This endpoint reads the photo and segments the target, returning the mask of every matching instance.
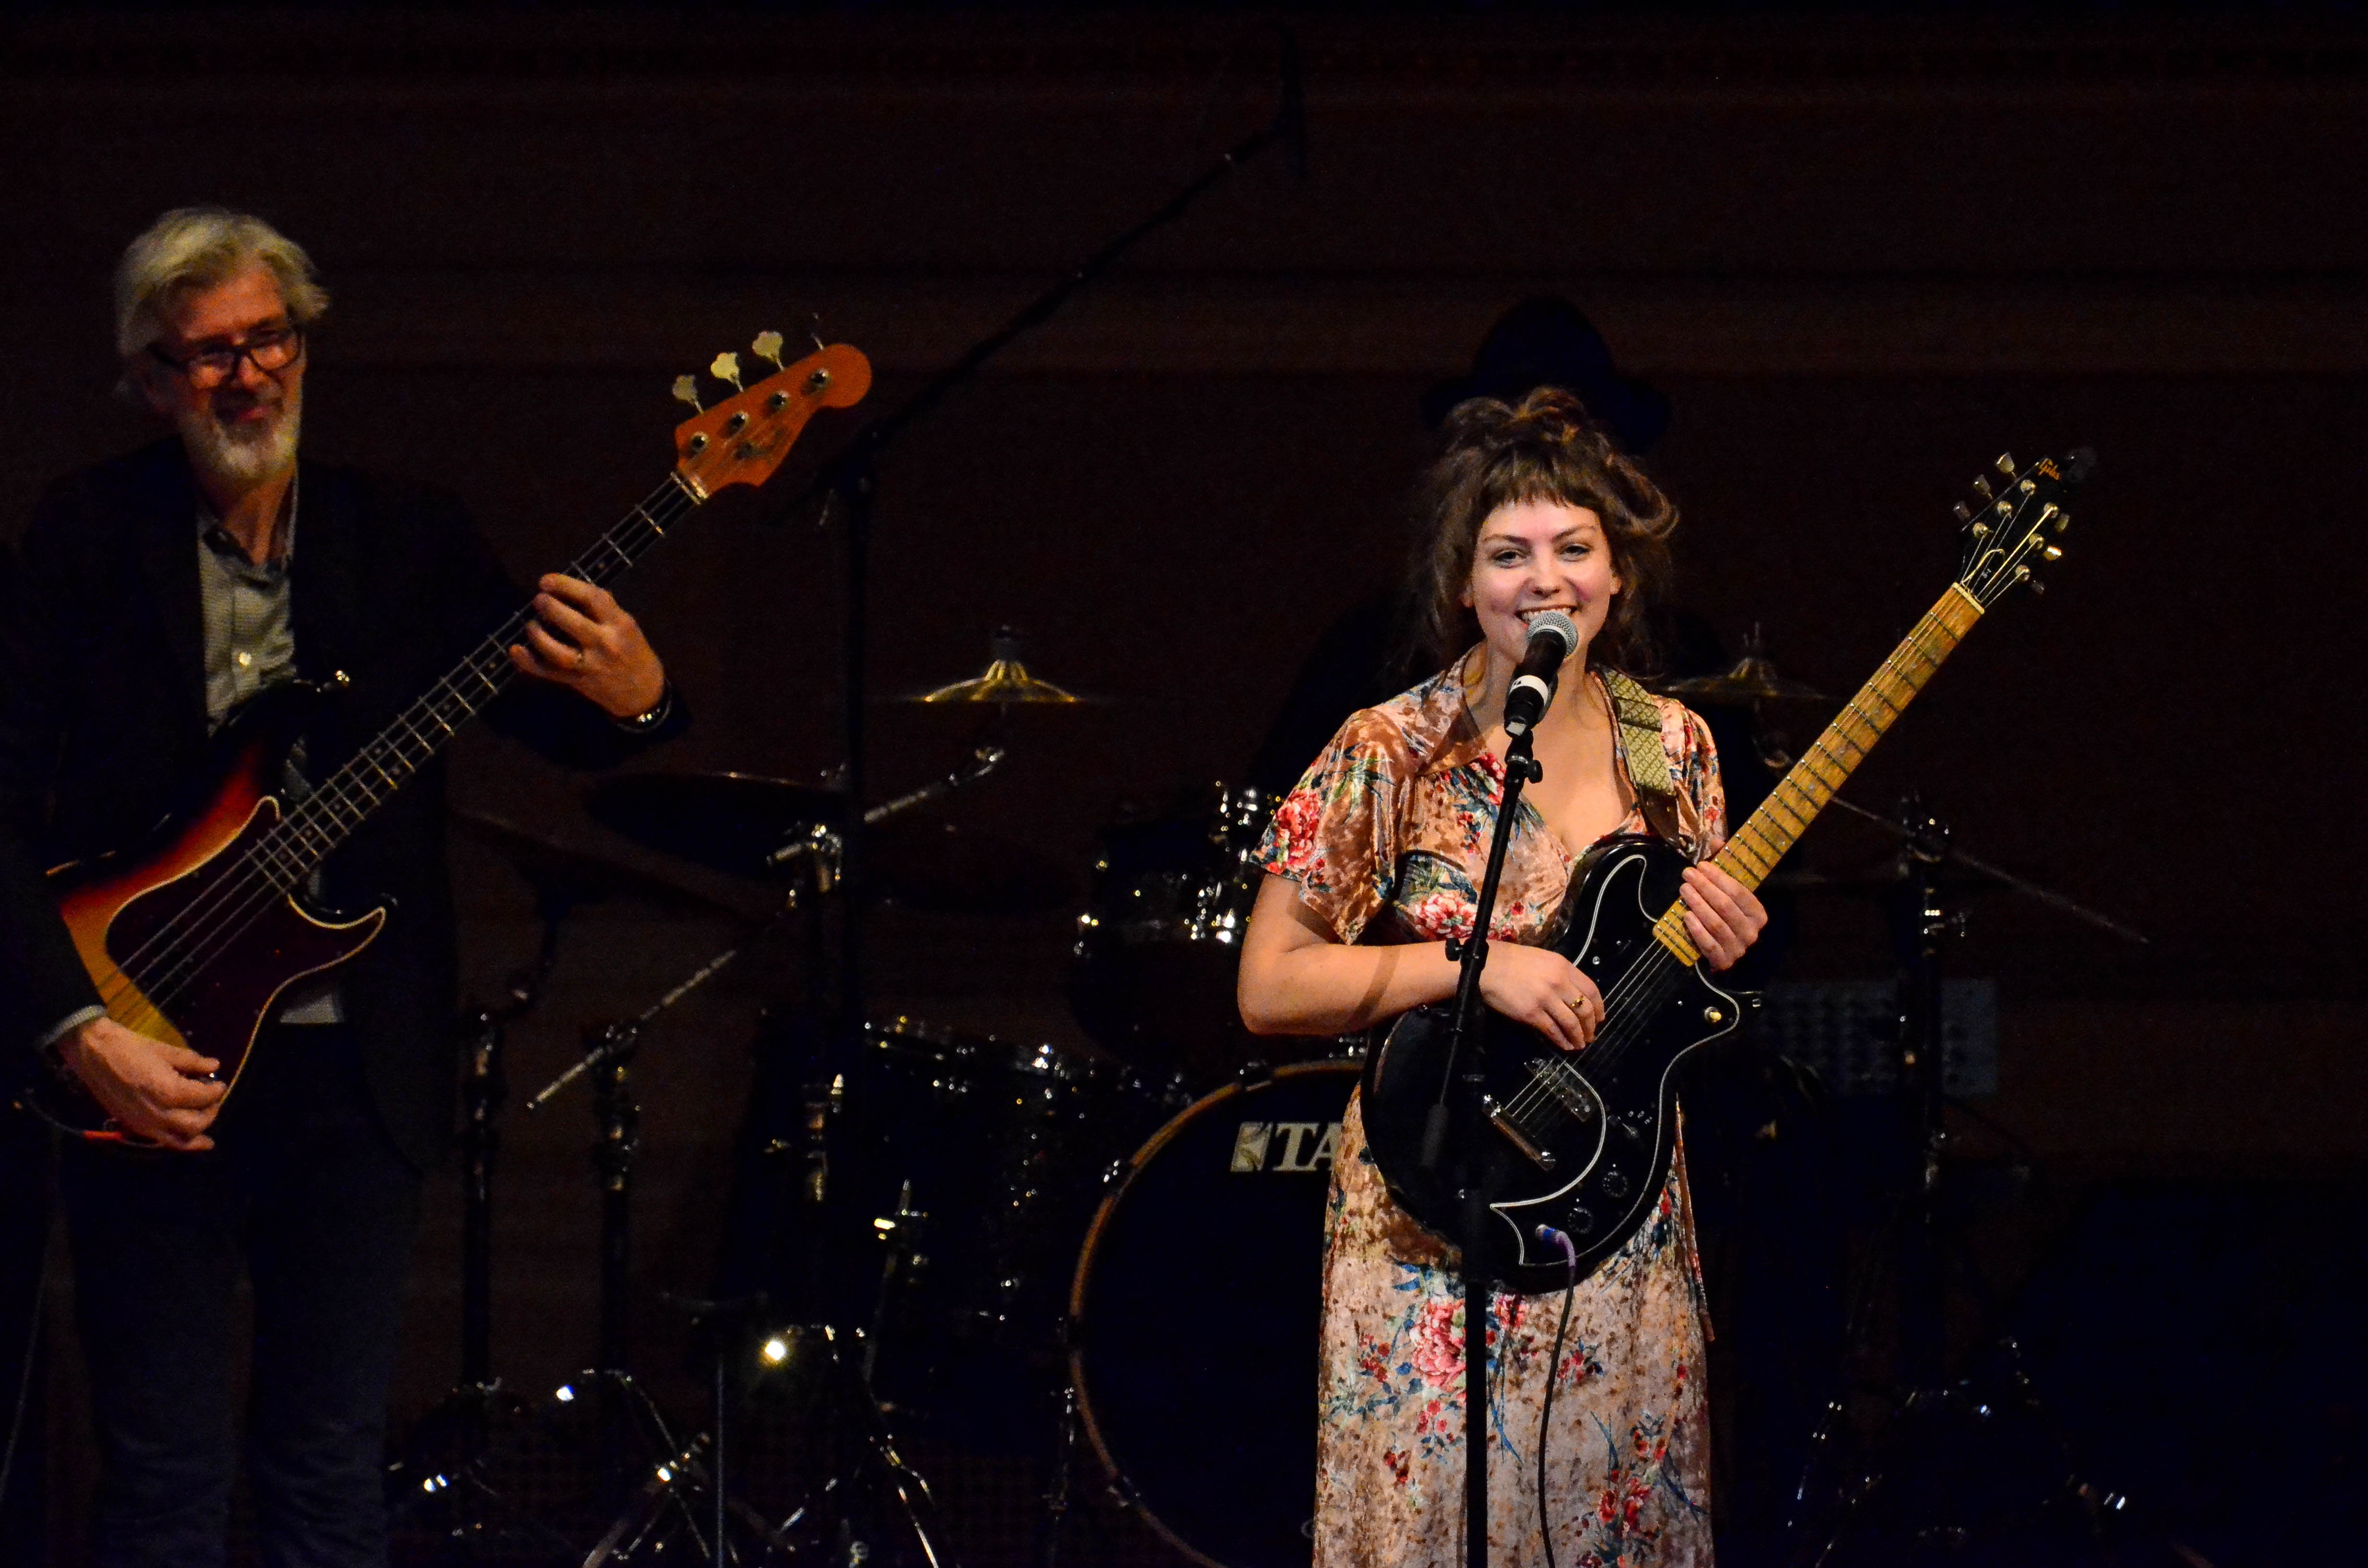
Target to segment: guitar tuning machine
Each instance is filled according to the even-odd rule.
[[[2010,454],[2001,453],[1996,460],[1995,465],[1999,473],[2009,478],[2012,478],[2016,472],[2016,465]]]
[[[809,336],[817,351],[823,351],[826,347],[820,333],[820,319],[818,312],[811,315]]]
[[[721,381],[728,382],[736,393],[743,390],[738,357],[735,352],[726,351],[718,355],[710,366],[710,374]]]
[[[752,351],[757,358],[770,363],[777,371],[783,368],[781,355],[784,340],[780,333],[768,330],[758,334],[752,343]]]
[[[703,406],[698,393],[697,384],[694,377],[685,374],[677,377],[672,385],[672,394],[674,398],[689,405],[696,412],[703,412]]]

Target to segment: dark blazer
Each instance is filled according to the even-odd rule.
[[[22,1050],[62,1018],[97,1000],[42,884],[46,867],[140,844],[202,783],[215,758],[207,733],[194,482],[176,438],[66,477],[40,501],[0,582],[0,1050]],[[299,674],[313,681],[344,671],[352,685],[324,702],[304,731],[309,775],[324,778],[525,601],[456,500],[446,493],[302,460],[290,607]],[[390,800],[324,867],[327,902],[355,911],[393,902],[387,928],[342,974],[346,1014],[359,1039],[371,1091],[391,1135],[423,1168],[440,1155],[451,1128],[457,956],[444,843],[444,767],[437,762]],[[680,710],[653,735],[632,734],[570,692],[524,680],[488,708],[487,722],[568,765],[602,767],[681,728]]]

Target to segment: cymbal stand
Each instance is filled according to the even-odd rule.
[[[1897,1036],[1901,1094],[1914,1142],[1913,1176],[1884,1229],[1896,1233],[1899,1383],[1895,1384],[1880,1422],[1889,1441],[1866,1449],[1856,1473],[1842,1483],[1829,1528],[1812,1536],[1807,1513],[1820,1473],[1833,1466],[1847,1414],[1842,1398],[1831,1398],[1812,1437],[1786,1528],[1800,1544],[1793,1562],[1816,1568],[1831,1561],[1885,1494],[1902,1492],[1899,1436],[1916,1423],[1990,1416],[1995,1409],[2036,1417],[2051,1437],[2059,1484],[2056,1500],[2078,1505],[2095,1541],[2108,1515],[2124,1508],[2127,1500],[2081,1480],[2020,1363],[2020,1347],[2011,1338],[1998,1341],[2007,1369],[2000,1393],[1985,1399],[1968,1378],[1948,1381],[1946,1306],[1951,1248],[1942,1207],[1947,1132],[1944,1039],[1944,956],[1948,940],[1964,931],[1963,912],[1950,910],[1942,895],[1942,867],[1954,863],[1991,870],[1952,848],[1950,828],[1909,791],[1896,818],[1876,818],[1900,835],[1900,887],[1895,905],[1896,936],[1901,961]],[[1964,1517],[1922,1520],[1913,1532],[1918,1545],[1954,1550],[1964,1546],[1975,1528]],[[1872,1331],[1877,1271],[1871,1270],[1852,1303],[1844,1339],[1861,1344]],[[2145,938],[2057,895],[2048,899],[2137,941]]]
[[[1290,149],[1294,170],[1304,176],[1305,144],[1304,86],[1296,36],[1286,27],[1280,33],[1280,94],[1271,121],[1237,142],[1155,210],[1109,241],[915,392],[898,407],[865,422],[805,488],[769,516],[771,522],[810,515],[818,528],[837,523],[844,542],[840,699],[846,748],[846,787],[851,816],[861,820],[867,775],[868,558],[875,510],[879,460],[903,434],[1010,345],[1045,324],[1147,237],[1186,215],[1209,191],[1277,143]],[[842,862],[839,1033],[850,1046],[865,1021],[862,937],[869,889],[859,835]]]
[[[492,1371],[492,1236],[495,1176],[500,1149],[500,1119],[508,1094],[504,1063],[507,1029],[529,1015],[542,1000],[557,960],[564,923],[584,900],[558,881],[533,880],[541,927],[536,956],[509,976],[501,1004],[471,1007],[462,1017],[462,1246],[460,1381],[415,1425],[390,1472],[397,1496],[435,1496],[484,1449],[490,1418],[510,1395]],[[423,1472],[418,1492],[404,1483],[414,1471]],[[459,1528],[472,1529],[475,1521],[463,1521]]]

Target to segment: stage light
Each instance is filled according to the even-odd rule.
[[[785,1360],[789,1353],[789,1346],[783,1338],[777,1335],[767,1339],[761,1347],[761,1357],[768,1365],[778,1366]]]

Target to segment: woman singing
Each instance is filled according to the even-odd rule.
[[[1644,609],[1665,585],[1675,509],[1565,394],[1547,389],[1510,404],[1479,398],[1456,409],[1421,494],[1426,537],[1416,560],[1428,638],[1443,672],[1387,703],[1353,715],[1278,810],[1260,853],[1268,876],[1245,939],[1238,995],[1246,1023],[1257,1033],[1343,1035],[1454,994],[1458,972],[1444,942],[1469,935],[1504,779],[1503,701],[1535,614],[1566,611],[1581,637],[1533,740],[1543,777],[1523,793],[1508,851],[1481,989],[1487,1005],[1572,1051],[1583,1051],[1605,1015],[1596,985],[1543,941],[1581,856],[1608,834],[1657,832],[1698,863],[1685,873],[1686,929],[1712,969],[1731,966],[1759,934],[1766,915],[1752,893],[1708,862],[1726,832],[1716,757],[1705,723],[1677,702],[1650,697],[1617,668],[1636,659]],[[1496,1295],[1487,1329],[1491,1444],[1491,1563],[1543,1563],[1540,1529],[1552,1528],[1558,1562],[1708,1563],[1711,1554],[1703,1317],[1681,1150],[1651,1221],[1577,1289],[1559,1366],[1549,1368],[1561,1298]],[[1448,1564],[1463,1557],[1463,1292],[1443,1244],[1394,1205],[1368,1153],[1353,1100],[1341,1131],[1326,1225],[1315,1547],[1316,1568]],[[1551,1437],[1540,1431],[1548,1379],[1557,1380]],[[1545,1496],[1537,1495],[1537,1444],[1549,1441]]]

